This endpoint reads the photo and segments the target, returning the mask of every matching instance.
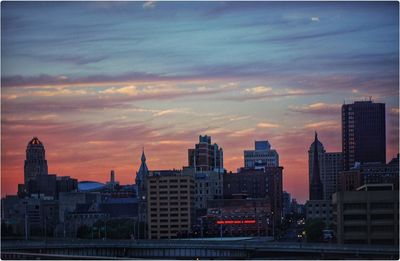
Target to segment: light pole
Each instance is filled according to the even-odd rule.
[[[47,220],[47,216],[45,216],[44,219],[44,229],[45,239],[45,243],[47,240],[47,226],[46,222]]]
[[[105,236],[104,234],[105,241],[107,238],[107,217],[105,217],[104,224]]]
[[[145,224],[143,224],[143,225],[143,237],[145,240],[146,228]],[[146,196],[143,195],[142,197],[143,203],[146,199]],[[145,220],[144,219],[145,222],[144,223],[147,221]]]
[[[257,229],[258,237],[260,237],[260,231],[259,220],[257,212],[257,209],[256,202],[253,202],[256,204],[254,204],[255,206],[255,210],[254,208],[255,214],[254,214],[256,221],[257,225]]]
[[[221,220],[220,227],[220,235],[221,241],[223,236],[223,230],[222,225],[223,221],[222,223],[223,216],[222,215],[222,210],[220,207],[220,216]]]
[[[200,220],[201,224],[201,238],[203,238],[203,220],[201,216]]]
[[[24,202],[25,208],[25,240],[28,240],[28,222],[27,207],[27,202]]]
[[[140,227],[139,227],[141,216],[141,212],[140,207],[142,203],[139,201],[138,207],[138,211],[137,226],[137,240],[141,239],[140,238]]]
[[[273,230],[272,228],[273,235],[273,239],[275,242],[275,226],[274,228],[275,224],[274,213],[272,210],[272,220]]]

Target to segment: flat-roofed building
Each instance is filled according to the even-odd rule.
[[[223,173],[219,172],[211,171],[197,171],[193,168],[185,168],[184,166],[183,171],[184,174],[193,175],[195,179],[195,209],[202,209],[207,210],[207,201],[215,199],[221,199],[223,195]]]
[[[216,143],[212,144],[211,137],[207,135],[203,136],[199,135],[199,143],[195,145],[195,149],[188,149],[188,166],[197,170],[195,171],[209,171],[224,172],[223,161],[223,149],[219,147]]]
[[[340,172],[339,185],[339,191],[350,191],[355,190],[359,187],[365,184],[393,184],[395,190],[399,190],[399,154],[397,157],[393,158],[388,164],[376,163],[371,162],[371,163],[356,164],[351,170],[345,171]]]
[[[375,103],[371,100],[369,101],[356,101],[352,104],[343,104],[342,109],[342,141],[343,163],[343,169],[348,170],[352,168],[356,162],[366,163],[367,162],[375,162],[386,163],[386,145],[385,110],[385,103]]]
[[[224,198],[227,199],[233,198],[238,195],[242,195],[246,198],[264,198],[269,197],[271,204],[271,211],[272,209],[275,224],[280,224],[282,215],[282,207],[283,181],[282,177],[283,173],[283,167],[265,167],[264,169],[260,170],[241,168],[238,173],[224,173],[223,182],[223,190]]]
[[[194,234],[209,237],[222,236],[236,236],[273,236],[273,230],[274,226],[272,217],[271,204],[269,197],[263,198],[239,198],[227,199],[221,199],[209,200],[208,205],[207,214],[199,218],[194,226]]]
[[[355,191],[341,191],[334,194],[332,199],[333,207],[333,220],[334,228],[336,232],[337,242],[341,244],[385,244],[398,245],[399,241],[399,190],[393,190],[393,184],[370,184],[361,186]]]
[[[279,165],[279,156],[276,150],[275,149],[271,149],[271,144],[267,141],[255,141],[255,149],[253,150],[245,150],[244,153],[244,165],[246,168],[250,168],[259,169],[266,167],[278,167]]]
[[[326,228],[329,228],[333,221],[332,218],[332,204],[331,200],[310,200],[305,203],[306,208],[306,218],[307,220],[314,219],[322,219],[326,226]]]
[[[147,203],[148,239],[169,239],[188,235],[190,232],[193,219],[194,209],[194,193],[195,183],[193,175],[184,174],[179,170],[165,170],[161,171],[150,171],[149,174],[147,186]]]

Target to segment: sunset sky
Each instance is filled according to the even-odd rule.
[[[139,166],[141,150],[145,148],[149,169],[180,168],[187,165],[187,149],[193,147],[200,135],[209,135],[224,151],[225,168],[232,172],[243,165],[243,150],[253,148],[255,140],[267,139],[278,152],[284,171],[284,188],[302,203],[308,198],[308,150],[316,130],[326,150],[332,152],[341,150],[340,108],[343,103],[372,97],[373,101],[386,103],[387,143],[387,161],[398,153],[399,131],[398,2],[388,2],[198,2],[2,2],[1,15],[2,66],[1,111],[1,190],[2,196],[17,192],[17,183],[22,183],[26,145],[34,135],[44,143],[50,173],[86,180],[107,181],[111,169],[115,170],[117,179],[123,184],[132,184]]]

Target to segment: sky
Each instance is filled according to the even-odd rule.
[[[149,169],[178,169],[187,165],[187,149],[194,147],[200,135],[209,135],[224,151],[224,168],[234,172],[243,165],[243,150],[254,148],[254,140],[268,140],[280,155],[280,163],[284,168],[284,189],[302,203],[308,198],[308,151],[316,130],[326,150],[330,152],[341,151],[341,104],[368,99],[386,104],[387,161],[398,153],[399,133],[399,31],[398,2],[1,2],[1,196],[17,192],[17,184],[22,183],[26,145],[36,135],[44,144],[50,173],[85,180],[108,181],[111,170],[115,170],[117,179],[123,184],[132,184],[139,166],[141,153],[144,146]]]

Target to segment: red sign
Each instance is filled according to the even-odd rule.
[[[220,224],[255,224],[256,222],[256,220],[221,220],[223,221],[219,220],[215,223]]]

